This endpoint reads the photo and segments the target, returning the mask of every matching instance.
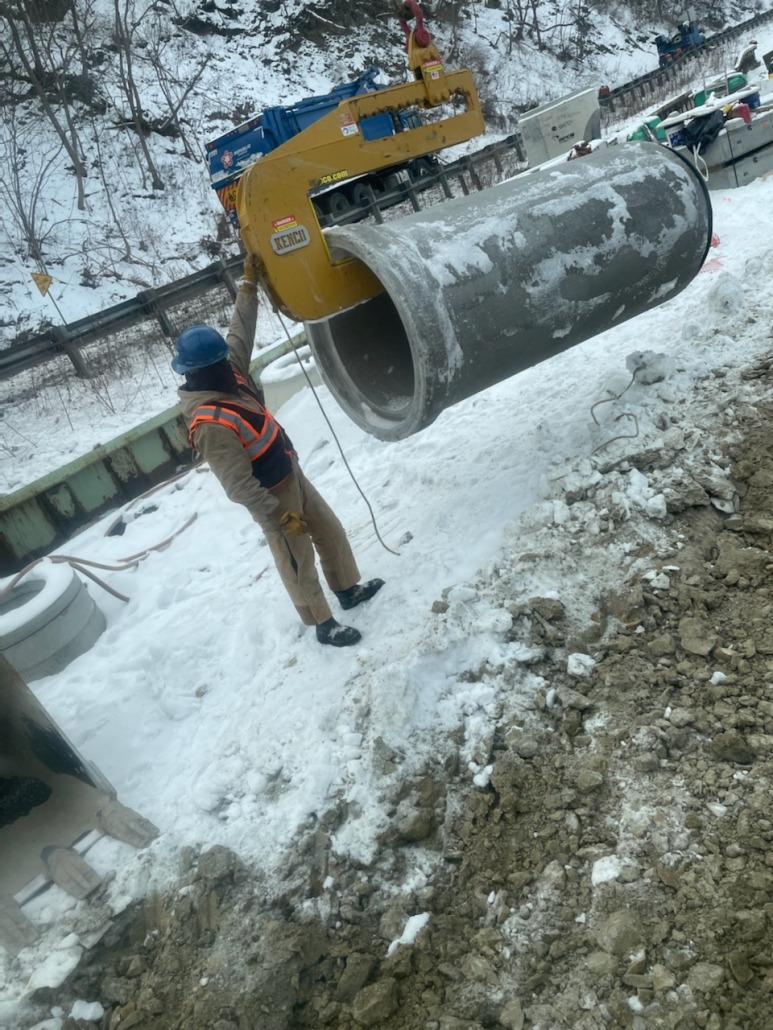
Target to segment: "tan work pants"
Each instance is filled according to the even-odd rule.
[[[333,616],[320,583],[315,564],[315,550],[319,557],[323,574],[330,589],[336,591],[348,589],[359,581],[360,575],[354,556],[342,525],[332,510],[303,473],[298,464],[293,461],[294,474],[271,491],[277,499],[282,509],[301,512],[310,533],[294,537],[287,536],[274,522],[261,524],[281,578],[302,621],[307,625],[318,625]]]

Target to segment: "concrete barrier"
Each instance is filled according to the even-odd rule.
[[[176,405],[137,427],[14,493],[0,497],[0,578],[13,574],[36,558],[46,554],[103,514],[138,496],[193,462],[185,421]],[[302,333],[291,342],[286,341],[261,351],[252,363],[252,372],[258,378],[266,367],[305,341]]]

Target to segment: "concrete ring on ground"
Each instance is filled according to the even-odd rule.
[[[271,412],[275,412],[287,401],[306,386],[310,380],[313,386],[321,385],[321,379],[313,361],[309,346],[305,345],[278,358],[263,369],[260,376],[260,384],[264,391],[266,406]]]
[[[106,623],[104,615],[88,592],[84,584],[69,564],[44,561],[38,564],[7,593],[0,597],[0,651],[23,678],[29,681],[59,672],[78,656],[89,649],[105,629]]]

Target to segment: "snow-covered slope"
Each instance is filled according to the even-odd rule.
[[[376,64],[395,82],[405,75],[403,37],[395,15],[378,10],[337,15],[335,5],[324,14],[299,0],[279,6],[250,1],[237,8],[216,8],[206,14],[190,4],[175,19],[152,3],[126,5],[135,42],[133,69],[146,120],[164,132],[152,132],[143,139],[164,189],[154,189],[136,132],[125,127],[130,118],[114,46],[113,4],[89,4],[88,55],[76,84],[83,91],[70,107],[86,169],[84,210],[77,209],[73,170],[23,76],[15,88],[16,104],[0,105],[5,176],[0,196],[0,222],[5,243],[0,259],[0,295],[3,299],[0,340],[9,341],[44,322],[71,321],[202,266],[223,250],[233,252],[238,245],[210,188],[203,158],[204,142],[271,103],[285,103],[323,92]],[[537,5],[544,29],[538,42],[533,32],[515,40],[507,8],[476,5],[428,13],[429,25],[450,66],[471,66],[494,132],[512,129],[519,109],[579,88],[621,82],[656,65],[652,35],[659,29],[622,7],[614,13],[594,13],[585,26],[581,50],[575,22],[556,20],[549,5]],[[41,296],[30,276],[45,271],[55,279],[47,297]],[[48,26],[51,53],[68,37],[66,20],[60,33]],[[40,244],[40,258],[30,244],[25,221]],[[171,108],[179,130],[168,132]],[[733,20],[747,16],[733,7]]]

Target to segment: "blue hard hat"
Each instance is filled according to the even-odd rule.
[[[171,362],[171,366],[176,373],[183,375],[188,372],[211,365],[228,356],[229,348],[223,336],[211,327],[204,325],[194,325],[183,331],[177,339],[176,344],[176,353]]]

